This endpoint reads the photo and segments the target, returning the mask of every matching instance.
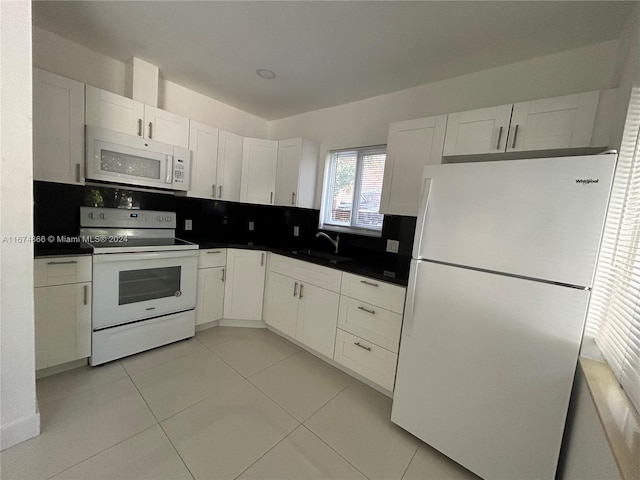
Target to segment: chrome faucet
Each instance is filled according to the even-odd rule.
[[[334,240],[327,234],[323,232],[319,232],[317,233],[316,234],[316,238],[321,237],[323,237],[329,240],[335,248],[335,252],[337,255],[338,251],[339,241],[340,237],[338,232],[336,239]]]

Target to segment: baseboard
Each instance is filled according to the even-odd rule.
[[[36,379],[38,379],[53,375],[88,365],[88,357],[54,366],[41,369],[36,371]]]
[[[215,321],[206,322],[201,324],[197,324],[195,328],[196,333],[197,332],[209,329],[210,328],[219,326],[219,320],[213,320]]]
[[[40,415],[38,411],[33,414],[0,427],[0,450],[4,450],[39,435],[40,433]]]
[[[241,327],[250,328],[266,328],[266,323],[262,320],[254,320],[232,319],[220,319],[219,322],[219,326]]]

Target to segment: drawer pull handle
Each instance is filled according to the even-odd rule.
[[[293,297],[296,297],[297,295],[298,286],[298,282],[295,282],[294,284]]]
[[[81,166],[79,162],[78,164],[77,162],[75,171],[76,177],[76,183],[80,183],[81,181]]]
[[[148,307],[150,308],[145,308],[146,311],[150,311],[155,310],[156,307]]]
[[[214,183],[212,186],[212,196],[215,200],[216,196],[216,186]]]
[[[303,289],[304,285],[302,284],[300,284],[300,291],[299,298],[302,299],[303,297]]]
[[[358,309],[370,314],[375,315],[375,310],[370,310],[362,306],[357,306]]]
[[[221,280],[224,284],[225,280],[225,268],[222,268],[222,273]]]
[[[153,126],[152,122],[149,122],[149,134],[148,138],[151,139],[153,138],[152,131],[153,133]]]
[[[263,253],[261,253],[261,260],[260,265],[261,267],[264,266],[264,258],[265,254]]]
[[[379,284],[372,282],[367,281],[365,280],[361,280],[360,283],[375,287],[378,287],[379,285]]]
[[[219,189],[219,193],[218,198],[221,199],[222,197],[222,185],[221,185],[217,188]]]
[[[208,251],[205,253],[210,254],[216,254],[223,253],[219,250],[215,251]]]
[[[295,192],[292,192],[291,205],[295,205],[295,194],[296,196]]]
[[[79,261],[72,260],[70,261],[52,261],[47,263],[47,265],[60,265],[73,264],[77,264],[78,262]]]
[[[88,287],[86,284],[83,288],[83,305],[85,305],[85,307],[88,303]]]
[[[354,346],[355,345],[365,350],[370,351],[371,351],[371,347],[365,346],[361,344],[358,342],[354,342]]]
[[[503,126],[502,125],[499,129],[499,131],[496,148],[498,150],[500,150],[500,146],[501,138],[503,130]]]
[[[143,133],[142,132],[142,119],[138,119],[138,136],[142,137]]]
[[[516,147],[516,142],[518,134],[518,130],[519,126],[520,125],[516,124],[515,129],[513,140],[512,147],[514,150]]]

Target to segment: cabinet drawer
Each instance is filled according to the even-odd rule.
[[[359,276],[348,273],[343,273],[341,293],[352,298],[401,314],[404,312],[405,288],[376,280],[366,277]]]
[[[337,330],[334,360],[339,363],[388,390],[392,391],[394,386],[397,358],[396,354],[378,346],[359,337],[351,334],[340,329]]]
[[[222,267],[226,265],[226,249],[222,248],[215,248],[211,249],[203,249],[199,251],[199,255],[198,268],[205,268]]]
[[[400,335],[402,320],[401,315],[355,299],[342,295],[340,301],[338,324],[339,328],[356,335],[379,346],[397,353]]]
[[[34,262],[34,286],[37,287],[85,282],[91,282],[92,278],[92,256],[86,254],[85,256],[67,257],[52,257],[36,259]]]
[[[340,292],[340,288],[342,276],[342,272],[333,269],[302,261],[274,254],[270,254],[269,269],[274,272],[297,279],[299,282],[313,285],[335,292]]]

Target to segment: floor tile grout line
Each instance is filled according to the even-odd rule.
[[[158,425],[176,453],[187,470],[193,479],[195,480],[195,477],[191,471],[180,453],[177,449],[174,444],[169,437],[161,423],[156,415],[153,411],[146,399],[131,376],[127,373],[129,376],[130,380],[136,389],[136,390],[153,416],[156,421],[156,425]]]
[[[71,398],[77,395],[84,394],[92,390],[97,387],[102,387],[109,384],[114,383],[123,379],[129,374],[119,360],[116,360],[125,373],[126,375],[101,383],[87,387],[87,388],[73,393],[67,394],[53,400],[50,400],[43,403],[38,399],[38,406],[40,407],[48,405],[62,400]],[[48,377],[42,377],[42,379],[37,379],[35,384],[39,380],[56,377],[54,376],[64,374],[69,374],[77,369],[74,369],[52,375]],[[101,366],[95,367],[90,367],[88,364],[89,368],[98,368]],[[36,397],[37,395],[37,384],[36,386]]]
[[[248,466],[244,470],[234,477],[234,480],[239,478],[241,476],[254,465],[275,448],[281,443],[295,432],[299,428],[303,426],[299,421],[298,424],[292,431],[287,434],[266,451],[258,458]]]
[[[46,478],[46,480],[50,480],[56,476],[61,474],[101,454],[142,433],[147,431],[159,424],[156,423],[133,434],[105,448],[95,453],[64,469],[57,472]]]
[[[401,476],[400,480],[404,480],[405,477],[408,470],[416,456],[420,446],[419,442],[416,446],[416,449],[413,454],[411,458],[403,472],[402,476]]]
[[[328,443],[306,425],[303,422],[302,427],[304,428],[325,445],[331,450],[344,460],[360,473],[367,479],[371,478],[363,472],[347,458]]]
[[[156,363],[149,367],[147,367],[135,372],[129,372],[129,371],[122,361],[120,361],[122,366],[129,375],[136,375],[150,369],[185,357],[194,354],[198,351],[192,351],[187,353],[183,354],[165,361],[161,361],[158,363]],[[142,354],[155,351],[157,348],[161,348],[167,346],[167,345],[163,345],[154,349],[144,351],[137,354]],[[174,345],[184,341],[187,341],[191,338],[196,338],[192,337],[168,344],[169,345]],[[206,348],[202,342],[198,342]]]

